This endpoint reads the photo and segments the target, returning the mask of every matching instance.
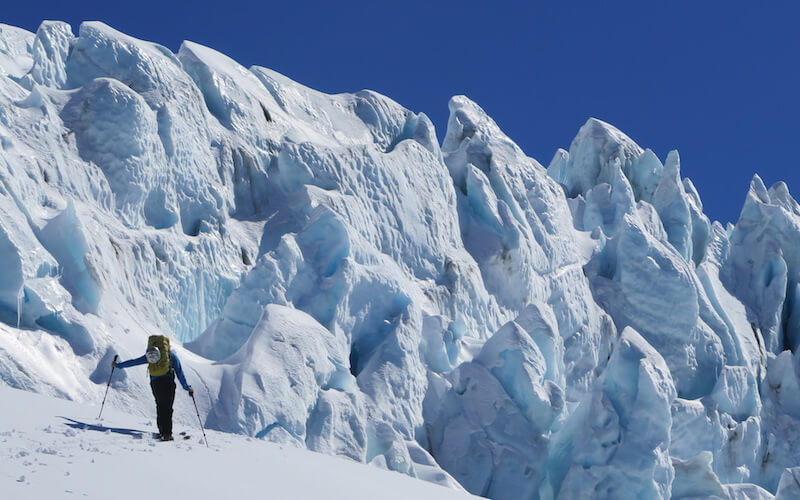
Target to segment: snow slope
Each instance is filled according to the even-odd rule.
[[[0,418],[0,455],[3,465],[0,469],[0,497],[21,500],[51,498],[135,499],[154,491],[169,498],[252,498],[313,499],[323,498],[370,499],[465,499],[473,496],[412,479],[403,475],[366,467],[348,460],[309,452],[227,433],[207,431],[210,447],[205,446],[196,423],[194,427],[184,427],[191,435],[190,439],[166,443],[157,442],[150,436],[155,429],[151,420],[133,416],[111,409],[105,409],[101,420],[96,419],[99,408],[0,387],[0,397],[5,405]]]
[[[441,142],[428,118],[370,90],[327,96],[263,67],[245,68],[221,53],[188,41],[177,51],[127,36],[99,22],[84,22],[76,36],[65,23],[43,22],[36,34],[0,24],[0,259],[0,381],[6,386],[92,404],[101,399],[113,356],[138,357],[149,333],[167,333],[180,354],[208,428],[355,460],[491,498],[766,498],[791,489],[800,459],[800,312],[800,207],[782,182],[769,189],[754,176],[738,223],[727,227],[709,220],[691,180],[682,176],[676,150],[661,159],[606,122],[590,118],[566,150],[558,150],[547,168],[525,154],[477,104],[462,95],[450,99],[450,118]],[[107,406],[142,418],[152,417],[152,401],[144,369],[115,372]],[[191,426],[192,407],[179,397],[176,419]]]

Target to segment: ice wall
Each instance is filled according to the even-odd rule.
[[[609,124],[591,118],[546,169],[523,152],[476,103],[461,95],[450,100],[450,117],[441,146],[431,121],[372,91],[327,96],[263,67],[245,68],[226,56],[187,40],[177,52],[127,36],[97,22],[83,23],[76,37],[66,23],[44,22],[35,34],[0,24],[0,254],[6,266],[0,280],[0,381],[11,386],[87,401],[99,399],[113,354],[138,357],[149,333],[166,332],[183,355],[208,426],[351,458],[493,498],[769,498],[765,489],[789,497],[800,448],[798,345],[800,209],[782,182],[769,189],[755,176],[737,225],[726,228],[704,216],[700,195],[681,171],[677,151],[661,159]],[[146,379],[118,374],[108,403],[147,415],[151,405]]]

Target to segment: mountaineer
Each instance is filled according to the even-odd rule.
[[[162,335],[151,335],[148,340],[148,345],[145,355],[122,362],[116,362],[116,357],[112,363],[112,368],[126,368],[147,363],[151,388],[155,398],[157,414],[157,424],[159,432],[159,438],[163,441],[172,441],[172,417],[176,386],[175,381],[176,374],[183,388],[188,392],[190,396],[194,398],[194,392],[191,386],[186,381],[179,358],[170,348],[169,339]]]

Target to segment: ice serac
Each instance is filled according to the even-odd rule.
[[[487,290],[502,309],[506,319],[513,319],[530,304],[539,304],[553,315],[558,334],[563,342],[566,382],[564,389],[569,399],[576,400],[591,382],[593,370],[605,363],[615,332],[607,316],[595,303],[581,268],[595,243],[572,227],[572,214],[559,186],[548,177],[543,167],[523,153],[479,106],[465,97],[457,96],[450,100],[450,118],[442,149],[456,192],[461,233],[464,246],[478,264]]]
[[[158,136],[158,127],[156,115],[139,94],[117,80],[106,78],[98,78],[84,85],[69,101],[60,113],[64,123],[74,135],[79,155],[84,160],[95,164],[103,171],[114,195],[120,218],[129,225],[139,225],[143,216],[145,200],[149,193],[164,183],[165,178],[159,179],[157,163],[165,160],[165,154]]]
[[[45,21],[39,26],[32,47],[33,65],[29,74],[30,78],[37,84],[54,88],[65,88],[67,79],[66,64],[71,47],[75,40],[71,27],[66,23],[54,21],[54,22]]]
[[[800,448],[800,441],[797,436],[800,431],[800,409],[797,404],[800,393],[800,385],[797,371],[799,354],[784,351],[777,356],[770,355],[767,364],[767,374],[760,387],[762,396],[763,408],[761,416],[764,438],[759,482],[772,492],[783,482],[784,468],[793,466],[792,461]]]
[[[730,257],[722,271],[723,281],[748,309],[749,316],[764,338],[766,349],[776,355],[786,348],[795,351],[800,343],[800,317],[795,309],[800,279],[800,256],[797,245],[800,241],[800,211],[784,183],[778,183],[768,191],[757,174],[752,181],[738,222],[730,237],[731,242]]]
[[[251,198],[259,203],[247,218],[262,220],[254,266],[228,301],[220,319],[192,345],[198,352],[218,360],[244,343],[258,320],[257,304],[279,303],[305,311],[327,328],[347,336],[350,368],[363,392],[371,396],[374,419],[390,421],[403,439],[412,439],[421,424],[421,404],[427,382],[424,364],[418,353],[424,318],[456,310],[460,314],[440,323],[441,329],[428,334],[443,337],[453,322],[472,328],[492,320],[492,311],[455,306],[473,297],[478,304],[482,301],[474,281],[454,279],[447,286],[438,284],[451,261],[470,267],[469,256],[458,247],[458,229],[452,187],[437,150],[425,142],[425,135],[409,132],[407,121],[424,128],[425,117],[416,117],[388,99],[368,91],[351,96],[326,96],[258,67],[247,72],[212,51],[184,43],[181,58],[187,61],[223,124],[236,128],[238,110],[223,111],[230,103],[219,96],[246,92],[255,86],[259,102],[269,105],[270,122],[262,115],[266,139],[277,135],[266,198],[251,190]]]
[[[757,174],[752,180],[738,222],[730,234],[729,258],[724,262],[720,272],[721,281],[744,306],[754,339],[762,349],[762,360],[760,374],[760,398],[764,406],[760,413],[762,428],[762,461],[760,469],[760,483],[772,492],[777,489],[784,468],[788,466],[800,447],[796,434],[800,415],[793,401],[797,392],[797,357],[799,338],[797,304],[799,275],[800,211],[784,183],[777,183],[768,190]]]
[[[675,473],[669,454],[671,416],[670,407],[676,393],[669,369],[661,356],[633,329],[627,328],[622,331],[604,373],[597,379],[595,389],[568,419],[561,431],[553,439],[548,466],[548,481],[543,490],[544,498],[631,498],[669,498]]]
[[[100,401],[113,356],[139,357],[149,333],[168,333],[182,358],[207,426],[340,456],[493,498],[754,498],[792,497],[800,448],[800,308],[800,207],[782,182],[768,189],[755,177],[736,226],[708,221],[697,189],[681,172],[679,154],[671,151],[663,161],[610,124],[591,118],[545,168],[524,153],[473,100],[455,96],[441,147],[429,118],[371,90],[328,96],[263,67],[246,67],[210,48],[186,40],[176,54],[155,43],[135,39],[98,22],[83,23],[76,35],[66,23],[47,21],[34,33],[0,24],[0,310],[0,382],[15,387],[83,401]],[[153,410],[147,377],[116,372],[106,405],[144,416]],[[195,417],[189,398],[176,398],[176,420]]]
[[[626,215],[617,233],[593,259],[586,268],[595,296],[615,320],[617,327],[632,326],[659,351],[669,366],[679,393],[683,397],[698,398],[711,392],[724,364],[724,350],[718,336],[702,319],[700,313],[701,286],[688,263],[673,249],[656,240],[643,229],[635,215]],[[653,287],[653,283],[659,283],[658,289]]]
[[[750,481],[775,491],[781,468],[792,462],[785,457],[794,453],[794,442],[777,429],[792,420],[763,388],[764,376],[770,377],[770,361],[778,351],[773,347],[791,322],[790,300],[789,270],[779,249],[786,237],[762,238],[763,226],[792,228],[796,205],[783,184],[768,190],[755,179],[738,225],[726,229],[704,216],[699,194],[689,179],[680,177],[678,152],[671,152],[663,165],[651,151],[632,147],[620,132],[591,119],[580,131],[569,152],[561,150],[552,160],[548,173],[561,184],[568,199],[576,229],[590,231],[598,244],[585,270],[595,298],[620,329],[631,325],[661,354],[669,368],[679,397],[672,405],[672,432],[669,452],[675,460],[694,463],[708,451],[713,455],[709,465],[730,494],[744,494]],[[590,157],[597,151],[605,152],[598,162]],[[768,252],[768,259],[751,258]],[[756,245],[755,252],[746,245]]]
[[[590,118],[572,142],[568,155],[558,155],[558,161],[553,162],[549,170],[551,177],[564,186],[570,198],[585,194],[596,185],[609,182],[618,167],[628,172],[636,160],[642,156],[644,152],[641,148],[623,133],[611,125],[595,118]]]
[[[694,188],[689,179],[681,180],[680,173],[679,157],[677,151],[671,151],[668,156],[658,185],[653,196],[653,204],[657,210],[667,233],[669,243],[688,261],[698,264],[702,261],[709,236],[710,224],[706,216],[702,214],[702,206]],[[689,187],[688,194],[685,186]]]
[[[528,333],[518,324],[511,322],[504,326],[487,341],[474,361],[461,364],[450,376],[451,386],[435,408],[428,410],[436,416],[430,420],[428,437],[433,455],[444,468],[470,492],[483,496],[500,499],[535,498],[542,480],[550,426],[564,408],[563,393],[558,386],[544,379],[546,367],[544,358]]]
[[[671,244],[687,259],[699,264],[702,260],[707,242],[710,223],[702,211],[702,204],[694,186],[688,178],[681,179],[678,152],[670,152],[664,165],[650,149],[643,150],[622,132],[605,122],[592,118],[580,129],[568,152],[561,150],[553,157],[547,173],[562,186],[571,203],[576,227],[589,232],[599,225],[607,235],[613,235],[619,222],[626,213],[649,211],[651,206],[655,208]]]

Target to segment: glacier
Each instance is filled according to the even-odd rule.
[[[650,498],[796,499],[800,471],[800,208],[783,182],[768,188],[754,175],[736,225],[711,221],[691,180],[683,176],[677,150],[662,160],[611,125],[593,118],[584,123],[568,149],[558,149],[547,167],[526,155],[476,103],[461,95],[450,99],[447,129],[441,142],[430,120],[371,90],[327,96],[263,67],[245,68],[215,50],[187,41],[177,51],[130,37],[99,22],[83,22],[76,37],[68,23],[44,21],[35,33],[0,24],[0,255],[6,267],[0,278],[0,382],[7,386],[87,403],[100,401],[113,356],[140,356],[149,333],[167,333],[180,353],[207,427],[343,457],[494,499]],[[144,417],[153,413],[146,377],[115,372],[107,405]],[[175,417],[190,422],[195,409],[179,398]]]

